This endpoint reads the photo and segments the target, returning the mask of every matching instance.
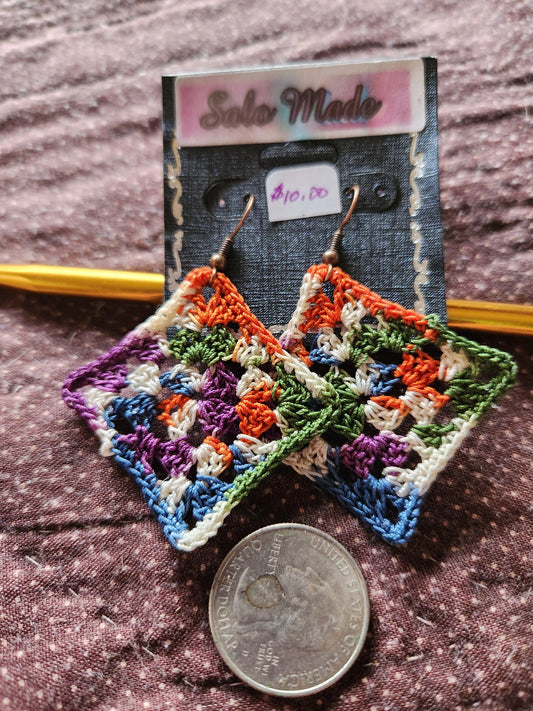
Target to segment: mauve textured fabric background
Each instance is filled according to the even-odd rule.
[[[1,288],[0,435],[1,478],[0,703],[5,710],[98,710],[327,709],[402,710],[531,709],[531,558],[531,339],[478,333],[478,340],[512,351],[520,366],[518,384],[477,428],[428,494],[418,531],[405,547],[393,550],[312,485],[287,469],[276,472],[230,517],[216,539],[192,554],[178,554],[165,540],[132,481],[113,463],[99,457],[93,435],[59,397],[64,375],[102,353],[152,311],[152,305],[29,294]],[[72,0],[0,0],[0,260],[161,271],[163,263],[160,75],[166,71],[323,60],[354,60],[439,55],[441,190],[448,297],[533,303],[532,274],[533,36],[532,3],[520,0],[427,0],[423,2],[307,0],[173,0]],[[208,627],[208,590],[222,558],[241,537],[264,525],[285,520],[313,524],[337,538],[360,561],[372,600],[370,633],[360,658],[341,681],[319,695],[298,700],[275,699],[252,690],[231,674],[215,650]]]

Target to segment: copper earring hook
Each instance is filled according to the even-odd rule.
[[[352,202],[339,228],[333,234],[329,248],[323,253],[322,260],[324,264],[329,264],[329,268],[326,277],[326,281],[330,277],[333,267],[338,265],[339,259],[339,249],[342,241],[344,228],[350,219],[356,206],[359,194],[359,185],[353,185],[350,189],[353,193]]]
[[[249,195],[248,201],[242,216],[234,230],[224,240],[218,252],[213,253],[209,263],[213,270],[213,277],[217,271],[224,271],[227,262],[227,258],[233,244],[236,235],[242,227],[250,212],[254,204],[255,200],[254,195]]]

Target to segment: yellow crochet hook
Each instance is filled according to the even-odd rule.
[[[533,305],[527,305],[470,300],[447,299],[448,322],[451,328],[461,329],[478,330],[513,334],[533,335]]]
[[[164,276],[158,273],[125,271],[31,264],[29,265],[0,265],[0,285],[8,286],[35,292],[105,298],[139,300],[153,302],[161,302],[164,288]],[[448,299],[447,304],[449,324],[453,328],[525,335],[533,335],[533,306],[516,304]]]
[[[0,265],[0,284],[3,285],[35,292],[104,298],[137,300],[157,302],[162,300],[164,281],[163,275],[157,273],[110,270],[47,265],[26,264],[22,265]]]

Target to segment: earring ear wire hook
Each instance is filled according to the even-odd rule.
[[[210,259],[209,263],[213,270],[213,278],[217,271],[224,271],[226,267],[227,258],[232,247],[236,235],[242,227],[254,205],[255,199],[253,195],[249,195],[248,201],[242,216],[238,223],[232,232],[224,239],[218,252],[213,253]]]
[[[350,219],[356,206],[359,194],[359,185],[353,185],[350,189],[353,193],[352,201],[348,210],[339,228],[333,234],[329,248],[323,253],[322,259],[323,263],[328,264],[329,268],[326,276],[326,280],[329,280],[333,267],[338,265],[339,261],[339,249],[342,241],[344,228]]]

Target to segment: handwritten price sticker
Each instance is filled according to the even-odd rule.
[[[340,213],[341,209],[340,191],[338,175],[335,166],[329,163],[314,163],[300,166],[277,168],[269,172],[266,178],[266,189],[269,220],[273,222],[305,218],[315,216]]]

